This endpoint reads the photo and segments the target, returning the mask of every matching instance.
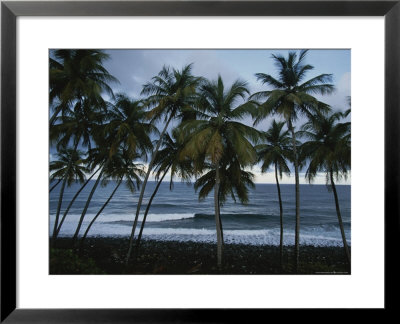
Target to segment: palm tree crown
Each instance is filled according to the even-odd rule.
[[[339,112],[328,115],[319,114],[303,125],[302,130],[300,134],[308,140],[302,146],[301,150],[303,157],[309,159],[309,164],[305,175],[310,182],[314,179],[318,172],[324,172],[326,173],[333,172],[337,180],[342,176],[346,177],[351,165],[351,151],[350,122],[338,123],[344,116],[342,113]],[[329,183],[329,177],[326,182]]]
[[[256,148],[258,156],[258,161],[262,163],[261,168],[261,172],[267,172],[271,165],[277,167],[280,178],[282,178],[282,173],[290,174],[290,170],[286,162],[291,159],[291,153],[290,147],[291,143],[291,139],[289,135],[289,130],[281,132],[285,124],[284,122],[276,122],[274,119],[270,128],[267,132],[263,133],[263,139],[265,139],[266,143],[257,145]]]
[[[197,87],[199,86],[203,79],[192,75],[192,63],[183,67],[181,71],[164,66],[157,76],[153,77],[151,82],[146,83],[143,87],[141,94],[147,97],[146,102],[151,108],[147,116],[153,121],[157,121],[164,117],[166,121],[172,118],[180,118],[183,120],[193,117],[193,105],[197,97]]]
[[[107,138],[111,141],[110,152],[111,155],[117,151],[120,145],[125,146],[125,154],[129,154],[132,160],[137,154],[146,160],[147,153],[151,151],[153,147],[151,139],[151,135],[158,134],[157,128],[146,120],[146,111],[141,101],[135,101],[123,94],[117,94],[115,103],[108,112],[107,117],[108,121],[99,130],[103,132],[99,134],[100,138]]]
[[[60,179],[66,179],[66,183],[69,187],[73,182],[78,182],[83,183],[85,180],[85,174],[88,170],[85,164],[85,159],[81,156],[83,156],[83,152],[78,150],[74,150],[69,148],[70,149],[62,149],[56,154],[59,160],[54,160],[50,162],[50,167],[49,169],[52,173],[50,177],[51,180]],[[69,168],[69,163],[71,165]]]
[[[316,99],[313,95],[323,95],[333,93],[332,74],[322,74],[305,81],[306,73],[314,69],[314,67],[304,62],[308,50],[302,50],[299,55],[295,52],[289,52],[287,59],[281,55],[272,55],[279,72],[277,78],[265,73],[257,73],[256,76],[261,83],[271,86],[272,90],[263,91],[255,93],[251,97],[258,100],[267,99],[260,107],[255,121],[255,125],[272,113],[276,113],[284,117],[285,120],[293,122],[297,119],[299,114],[303,114],[308,117],[321,110],[326,111],[330,109],[328,105]]]
[[[50,89],[49,96],[50,104],[54,109],[53,115],[49,122],[52,125],[59,112],[63,112],[67,109],[80,102],[85,101],[90,102],[90,106],[104,109],[106,105],[106,101],[102,98],[102,93],[106,93],[112,98],[113,92],[109,84],[118,82],[118,80],[109,73],[103,66],[105,60],[109,59],[109,55],[100,50],[54,50],[50,59]]]
[[[256,154],[251,141],[256,142],[259,137],[259,132],[253,128],[237,121],[250,114],[254,111],[254,104],[247,102],[233,108],[239,99],[244,99],[249,92],[247,88],[247,83],[242,81],[238,80],[227,90],[224,89],[224,85],[221,77],[219,76],[217,81],[208,81],[203,84],[200,89],[200,98],[197,103],[196,107],[199,113],[201,119],[189,121],[181,124],[181,136],[189,139],[186,144],[183,154],[188,154],[195,160],[207,158],[211,163],[216,164],[222,159],[224,152],[229,146],[233,151],[237,153],[237,159],[242,166],[248,165],[254,162],[256,158]]]
[[[243,204],[247,204],[249,200],[249,188],[255,188],[254,182],[254,174],[242,168],[238,160],[234,154],[230,154],[231,150],[228,150],[224,155],[224,159],[220,163],[219,171],[220,183],[218,199],[221,206],[223,206],[229,196],[235,202],[239,201]],[[206,198],[211,192],[215,186],[216,182],[216,169],[212,164],[205,162],[203,168],[203,172],[206,172],[197,179],[194,185],[195,190],[199,190],[199,199],[202,200]]]
[[[163,147],[158,153],[155,159],[154,163],[156,175],[156,179],[160,178],[162,173],[169,169],[171,174],[170,179],[170,190],[173,186],[173,180],[175,176],[179,177],[183,181],[190,182],[191,178],[194,174],[192,162],[189,158],[181,156],[181,153],[185,146],[185,142],[179,137],[179,133],[178,129],[174,129],[171,137],[168,132],[164,135],[162,143]]]

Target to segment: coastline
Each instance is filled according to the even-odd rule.
[[[260,246],[240,244],[225,244],[223,248],[222,270],[216,268],[216,244],[208,243],[169,241],[142,240],[139,252],[136,258],[131,259],[129,265],[125,266],[125,258],[129,242],[129,238],[90,237],[86,239],[85,244],[78,257],[70,249],[72,242],[72,238],[58,238],[56,249],[52,249],[50,255],[50,274],[168,274],[172,275],[191,274],[260,274],[293,274],[293,246],[284,246],[283,253],[283,269],[280,268],[279,257],[279,246],[262,245]],[[328,247],[300,246],[300,268],[298,274],[315,274],[319,275],[338,274],[349,274],[345,258],[343,247]],[[67,262],[71,263],[69,267],[64,267]],[[67,259],[72,258],[73,262]]]

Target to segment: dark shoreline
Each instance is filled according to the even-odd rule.
[[[72,243],[71,238],[61,238],[57,240],[56,248],[50,252],[50,274],[294,274],[293,263],[293,246],[284,247],[283,256],[283,269],[280,268],[279,255],[279,246],[258,246],[239,244],[225,244],[223,251],[223,262],[222,269],[218,270],[216,266],[216,244],[210,243],[165,241],[143,240],[136,258],[132,257],[129,266],[125,266],[125,259],[129,240],[125,238],[111,238],[98,237],[86,239],[84,247],[80,252],[78,257],[71,249]],[[300,246],[300,265],[299,274],[349,274],[343,247],[326,247]]]

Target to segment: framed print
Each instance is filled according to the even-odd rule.
[[[119,2],[4,1],[1,7],[2,34],[1,65],[1,320],[7,322],[165,322],[234,321],[239,308],[247,316],[272,309],[353,308],[393,309],[394,301],[390,296],[398,280],[392,264],[398,235],[398,201],[400,5],[397,1],[132,1]],[[290,162],[287,168],[275,161],[275,177],[263,140],[270,140],[273,126],[286,134],[280,156]],[[86,82],[70,85],[77,72],[88,77]],[[269,185],[254,185],[252,176],[268,180]],[[192,182],[197,192],[178,181],[177,177]],[[271,190],[271,199],[262,195]],[[74,167],[74,177],[66,177]],[[206,202],[196,204],[198,197]]]

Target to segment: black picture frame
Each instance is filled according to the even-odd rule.
[[[385,186],[385,311],[397,308],[395,292],[399,275],[391,265],[397,254],[396,249],[399,233],[399,163],[400,147],[399,142],[400,64],[400,0],[390,1],[290,1],[109,1],[72,2],[54,1],[17,1],[5,1],[1,3],[1,322],[12,323],[123,323],[164,322],[187,323],[212,322],[237,322],[239,314],[254,318],[265,315],[265,310],[238,310],[216,309],[212,310],[160,309],[16,309],[16,164],[16,20],[18,16],[385,16]]]

